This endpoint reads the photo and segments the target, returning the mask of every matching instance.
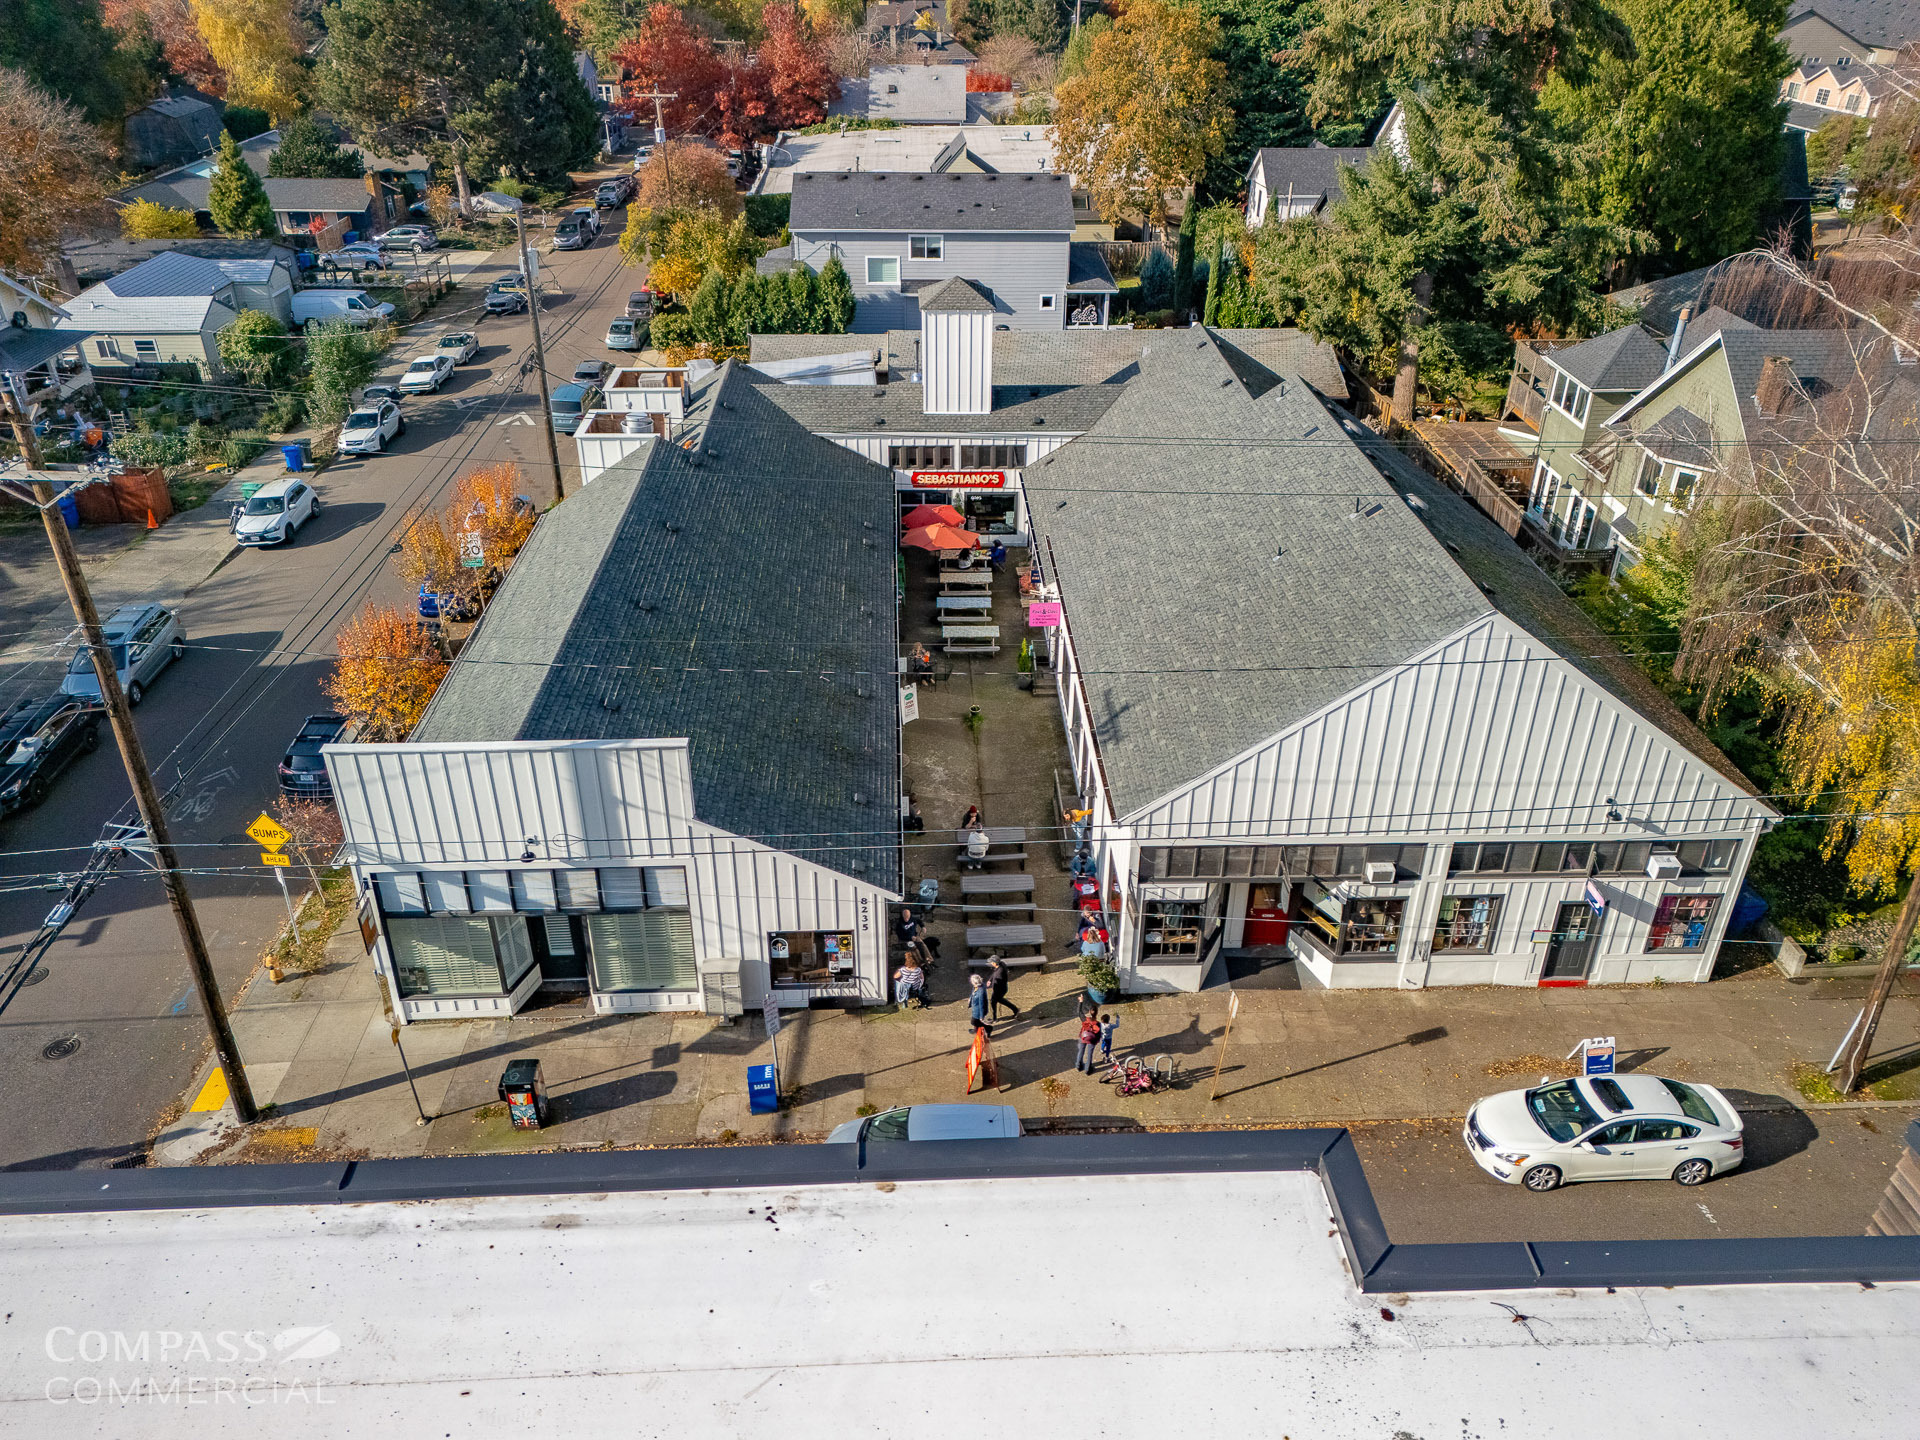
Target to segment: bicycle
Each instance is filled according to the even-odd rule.
[[[1113,1061],[1107,1075],[1102,1078],[1102,1083],[1115,1084],[1120,1095],[1127,1097],[1159,1093],[1174,1088],[1178,1078],[1178,1062],[1164,1052],[1148,1060],[1132,1055]]]

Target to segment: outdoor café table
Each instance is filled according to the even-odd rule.
[[[1018,924],[971,926],[966,928],[966,943],[970,950],[1011,947],[1026,945],[1040,946],[1044,939],[1043,927],[1037,924],[1020,923]]]
[[[962,875],[960,879],[962,895],[1009,893],[1032,893],[1034,886],[1034,876],[1025,873],[1005,874],[994,874],[983,873]]]
[[[961,640],[968,641],[998,641],[1000,634],[1000,626],[991,624],[943,624],[941,630],[943,639],[949,641]]]
[[[990,590],[993,573],[989,570],[974,570],[942,570],[938,577],[942,589],[973,590]]]
[[[944,595],[936,598],[936,610],[939,615],[961,612],[966,613],[990,613],[993,601],[991,595],[976,595],[950,596]]]

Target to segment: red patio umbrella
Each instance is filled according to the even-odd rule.
[[[978,542],[978,536],[973,533],[944,523],[910,529],[902,538],[901,544],[936,551],[960,550],[973,548]]]
[[[902,517],[902,525],[908,529],[937,525],[960,526],[964,524],[964,517],[958,510],[949,505],[919,504]]]

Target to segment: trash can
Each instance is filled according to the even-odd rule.
[[[541,1129],[548,1117],[548,1102],[541,1073],[540,1061],[535,1057],[513,1060],[506,1068],[499,1083],[499,1098],[507,1105],[513,1128]]]
[[[307,468],[309,455],[307,442],[301,441],[283,445],[281,448],[286,469],[290,472],[301,472]]]
[[[61,491],[57,498],[57,505],[68,529],[77,529],[82,524],[77,500],[71,490]]]

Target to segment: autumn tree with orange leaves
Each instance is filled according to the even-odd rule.
[[[478,533],[487,567],[503,573],[529,537],[539,514],[523,491],[524,479],[517,463],[505,462],[474,470],[456,482],[447,514],[450,528],[457,534]]]
[[[412,619],[394,606],[368,605],[342,628],[335,639],[339,657],[333,672],[323,681],[322,690],[359,730],[359,739],[369,742],[403,742],[420,719],[449,666],[433,642]]]

